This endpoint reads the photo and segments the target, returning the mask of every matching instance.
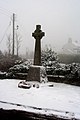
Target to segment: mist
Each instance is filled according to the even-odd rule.
[[[37,24],[39,24],[43,27],[40,29],[45,32],[45,36],[42,40],[41,46],[42,44],[42,50],[45,46],[46,45],[50,45],[55,51],[59,51],[62,49],[63,45],[67,43],[69,37],[71,37],[73,41],[77,41],[76,40],[80,43],[80,32],[79,34],[80,28],[80,0],[16,0],[12,1],[8,0],[0,0],[0,39],[0,50],[4,51],[7,50],[7,46],[6,43],[7,39],[7,35],[12,34],[12,18],[12,14],[15,13],[15,30],[17,24],[19,27],[18,32],[21,36],[22,38],[20,48],[20,54],[24,54],[26,52],[26,48],[27,49],[31,51],[34,51],[34,45],[35,41],[33,37],[32,39],[32,32],[34,31]],[[11,23],[11,24],[8,30],[6,32],[7,27],[10,23]],[[15,31],[16,33],[16,30]]]

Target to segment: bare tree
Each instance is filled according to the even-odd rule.
[[[7,43],[8,55],[12,54],[11,53],[11,35],[8,35],[7,38]]]

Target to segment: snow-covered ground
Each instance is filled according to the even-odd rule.
[[[80,120],[80,87],[69,85],[64,84],[60,83],[49,82],[44,84],[45,83],[29,82],[29,83],[33,84],[33,83],[37,84],[35,83],[39,84],[39,88],[33,87],[29,88],[31,89],[26,89],[20,88],[18,87],[18,83],[22,80],[9,80],[3,79],[5,80],[0,80],[0,108],[7,109],[15,109],[38,113],[50,115],[58,115],[60,117],[68,118],[70,119],[75,118]],[[54,86],[49,86],[52,85]]]

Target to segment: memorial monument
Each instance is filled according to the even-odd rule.
[[[35,42],[35,46],[34,59],[34,65],[39,65],[40,67],[41,63],[41,40],[44,35],[45,37],[45,33],[43,31],[42,33],[41,26],[42,25],[36,25],[36,30],[35,30],[33,34],[32,32],[32,37],[34,37],[36,41]]]
[[[47,82],[48,81],[47,78],[45,67],[41,66],[41,40],[44,35],[45,37],[45,33],[43,31],[42,33],[41,26],[42,25],[36,25],[36,30],[32,33],[32,37],[34,37],[36,41],[35,40],[35,45],[34,58],[34,65],[30,66],[29,71],[27,77],[27,81],[34,81],[43,82]]]

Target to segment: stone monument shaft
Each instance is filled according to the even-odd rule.
[[[42,25],[36,25],[36,30],[35,30],[33,34],[32,32],[32,36],[36,39],[35,44],[34,58],[34,65],[36,65],[40,66],[41,64],[41,41],[42,37],[46,34],[43,32],[42,33],[41,26]]]

